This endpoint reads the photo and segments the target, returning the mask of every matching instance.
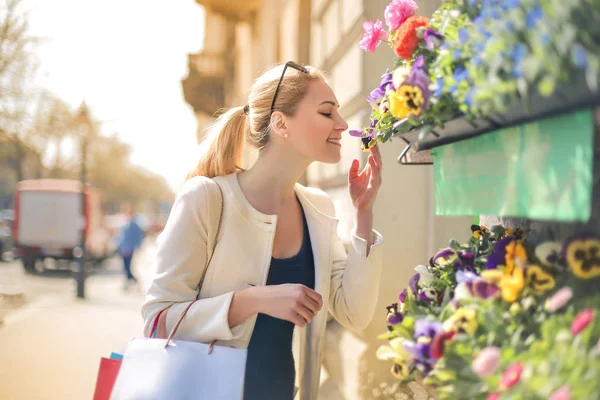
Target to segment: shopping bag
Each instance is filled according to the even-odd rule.
[[[110,358],[101,357],[94,393],[93,400],[109,400],[122,363],[121,356],[115,353],[112,353]]]

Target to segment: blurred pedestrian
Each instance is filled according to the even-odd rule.
[[[124,267],[125,279],[123,290],[127,291],[131,283],[137,283],[137,278],[132,274],[131,267],[132,259],[136,250],[141,246],[144,237],[144,233],[136,220],[135,211],[131,203],[125,203],[122,208],[122,212],[127,218],[127,222],[121,229],[118,235],[117,242],[117,249],[119,254],[122,258]]]
[[[159,238],[153,276],[142,311],[147,337],[157,326],[158,337],[163,337],[177,325],[175,339],[202,342],[247,349],[245,377],[230,377],[232,383],[244,379],[244,399],[294,399],[296,373],[292,351],[292,335],[295,327],[300,327],[299,382],[299,399],[317,399],[325,330],[329,311],[345,327],[360,331],[368,325],[376,308],[381,270],[381,235],[373,230],[373,208],[381,182],[382,158],[376,145],[369,146],[368,164],[360,172],[358,159],[352,162],[348,171],[348,187],[355,224],[350,236],[349,255],[338,235],[333,202],[325,192],[297,184],[313,161],[335,164],[341,160],[341,136],[349,127],[340,114],[337,98],[320,71],[291,62],[271,69],[254,82],[247,105],[233,108],[221,115],[209,132],[198,166],[190,173],[175,202],[165,228]],[[250,169],[241,169],[244,142],[259,148],[258,158]],[[223,194],[224,210],[220,224],[221,200],[218,188]],[[180,325],[177,320],[189,306],[189,311]],[[219,226],[223,227],[219,239],[214,239]],[[227,374],[231,371],[217,371],[210,374]]]

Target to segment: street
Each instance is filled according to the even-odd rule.
[[[133,270],[140,281],[139,288],[130,287],[126,293],[123,289],[122,265],[119,258],[110,258],[99,271],[86,279],[86,299],[77,299],[75,280],[69,271],[53,270],[34,275],[25,274],[19,261],[0,263],[0,360],[0,399],[12,400],[91,399],[93,392],[100,357],[109,355],[111,351],[122,352],[131,337],[142,335],[143,322],[140,313],[147,274],[150,270],[155,251],[154,238],[149,238],[134,258]]]

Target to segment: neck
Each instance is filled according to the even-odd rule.
[[[295,185],[305,172],[311,161],[302,160],[286,151],[278,151],[273,147],[266,146],[260,153],[254,165],[249,169],[239,174],[239,182],[242,190],[248,199],[258,210],[271,214],[276,214],[291,201],[295,201]]]

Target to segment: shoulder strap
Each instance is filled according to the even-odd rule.
[[[219,190],[221,202],[221,206],[220,215],[218,222],[216,233],[214,238],[211,252],[210,256],[207,260],[204,271],[202,277],[198,286],[198,296],[206,275],[209,266],[214,254],[218,241],[222,223],[223,219],[224,209],[224,197],[222,189],[220,185],[216,181],[212,180],[215,184]]]
[[[215,236],[213,243],[211,254],[207,261],[202,277],[198,286],[198,293],[195,301],[190,302],[180,316],[175,325],[171,331],[168,337],[164,347],[167,348],[170,342],[176,333],[177,330],[191,306],[197,301],[200,294],[200,291],[206,275],[208,267],[213,257],[215,251],[219,236],[223,219],[224,209],[224,197],[223,192],[221,186],[217,182],[213,180],[213,181],[217,186],[219,190],[221,199],[221,208],[220,215]]]

